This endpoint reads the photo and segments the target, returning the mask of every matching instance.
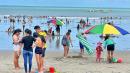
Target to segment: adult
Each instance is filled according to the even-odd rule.
[[[66,35],[63,36],[62,40],[62,44],[64,48],[64,58],[67,58],[69,52],[70,42],[72,46],[72,42],[70,38],[70,32],[67,32]]]
[[[19,41],[20,41],[20,34],[21,30],[19,29],[15,29],[17,30],[14,30],[13,34],[12,38],[13,36],[12,40],[13,38],[13,42],[14,56],[14,65],[15,69],[20,69],[19,62],[18,62],[21,52],[21,50],[19,49],[21,49]]]
[[[57,35],[60,35],[60,26],[58,25],[56,25],[56,29]]]
[[[24,17],[22,24],[22,27],[23,31],[25,30],[25,26],[26,22]],[[24,32],[23,33],[24,36]]]
[[[80,25],[81,25],[83,29],[84,27],[84,26],[86,23],[82,18],[80,21]]]
[[[77,26],[77,30],[79,31],[80,27],[79,23]]]
[[[48,33],[50,35],[52,35],[52,28],[53,27],[49,28]]]
[[[29,73],[31,73],[32,64],[33,52],[33,44],[35,41],[35,37],[34,39],[32,35],[31,37],[32,31],[28,29],[26,29],[25,32],[25,38],[24,36],[20,42],[21,43],[24,45],[23,49],[23,53],[24,65],[25,73],[27,73],[28,69],[27,71],[27,65],[29,61]]]
[[[115,48],[115,44],[113,40],[111,39],[109,35],[106,35],[105,38],[104,42],[103,45],[104,43],[104,48],[107,48],[107,55],[108,53],[107,58],[107,60],[110,64],[113,57],[113,55]]]
[[[45,52],[47,47],[46,43],[46,39],[45,39],[47,35],[47,33],[46,32],[41,30],[40,26],[35,26],[34,28],[36,32],[35,31],[33,35],[37,40],[36,49],[35,50],[36,62],[37,60],[38,71],[41,72],[43,71],[43,66],[44,62]]]

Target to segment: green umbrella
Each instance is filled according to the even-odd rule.
[[[62,26],[64,23],[63,21],[57,19],[56,21],[56,25]]]

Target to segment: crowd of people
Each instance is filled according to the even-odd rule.
[[[19,60],[20,54],[21,56],[21,50],[22,52],[22,53],[24,61],[24,65],[25,73],[31,73],[32,63],[33,53],[33,49],[35,49],[35,56],[37,64],[37,68],[39,73],[43,73],[44,69],[45,57],[45,53],[47,48],[47,44],[46,43],[48,35],[56,36],[55,35],[55,34],[51,26],[50,29],[48,31],[44,30],[41,29],[40,26],[36,25],[34,28],[35,31],[32,35],[32,31],[29,29],[24,29],[26,30],[22,32],[26,33],[23,35],[25,36],[21,38],[20,35],[22,31],[20,30],[22,29],[15,29],[13,32],[13,40],[14,56],[14,66],[16,70],[19,69],[20,69]],[[115,42],[111,39],[109,35],[107,35],[103,37],[104,41],[105,42],[100,42],[100,40],[97,44],[97,47],[95,48],[96,54],[96,62],[101,62],[101,57],[103,50],[107,48],[107,53],[108,53],[107,57],[107,61],[110,63],[112,63],[113,54],[115,49],[114,46],[115,48]],[[71,32],[73,31],[69,30],[63,35],[61,42],[62,47],[63,45],[64,51],[64,55],[63,53],[64,58],[67,58],[69,53],[69,49],[71,45],[73,47],[71,36]],[[80,41],[79,43],[80,53],[81,57],[84,53],[86,47],[84,47],[84,46]],[[84,24],[86,24],[84,20],[80,20],[80,25],[77,26],[82,26],[83,29],[86,25]],[[56,28],[57,35],[61,36],[60,35],[60,26],[57,25]],[[86,33],[83,32],[81,33],[85,40],[87,40]],[[67,23],[69,23],[68,20],[67,21],[66,19]],[[29,65],[29,70],[28,68]]]
[[[44,66],[43,68],[44,63],[45,51],[47,46],[46,43],[46,39],[47,33],[45,31],[41,30],[40,26],[35,26],[34,29],[36,32],[33,33],[33,37],[32,35],[32,31],[29,29],[25,29],[25,36],[21,38],[20,39],[20,34],[21,30],[20,29],[16,29],[13,34],[13,40],[14,56],[14,63],[15,69],[20,69],[19,62],[19,60],[18,62],[21,52],[22,49],[23,51],[23,55],[24,63],[25,73],[29,72],[30,73],[31,73],[32,63],[33,53],[33,49],[35,46],[35,55],[37,63],[38,71],[39,73],[43,73],[43,70]],[[27,67],[29,63],[29,69],[28,71]]]

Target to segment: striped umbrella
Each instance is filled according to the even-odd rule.
[[[108,24],[103,24],[101,25],[97,25],[93,26],[87,30],[86,29],[85,33],[96,34],[111,34],[120,35],[120,34],[124,35],[129,34],[129,32],[117,26]]]

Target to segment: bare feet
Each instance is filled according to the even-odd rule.
[[[65,59],[68,57],[63,57]]]

